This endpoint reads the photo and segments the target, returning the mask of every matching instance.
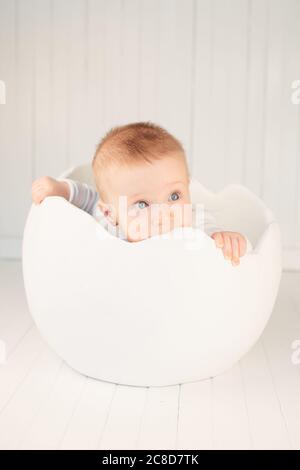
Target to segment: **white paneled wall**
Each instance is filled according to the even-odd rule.
[[[300,106],[291,102],[292,82],[300,78],[300,0],[0,0],[0,80],[6,81],[6,105],[0,105],[0,255],[8,257],[20,256],[23,229],[31,198],[30,192],[32,179],[45,174],[56,176],[70,166],[90,161],[96,145],[105,132],[114,125],[140,120],[151,120],[165,127],[180,139],[184,145],[193,174],[209,187],[217,191],[229,182],[240,182],[247,185],[269,205],[281,223],[284,248],[284,264],[286,268],[300,268]]]

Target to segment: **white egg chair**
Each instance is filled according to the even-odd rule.
[[[268,321],[276,299],[281,275],[281,239],[279,226],[272,213],[256,195],[240,184],[230,184],[217,193],[208,190],[193,177],[190,184],[192,201],[214,211],[218,224],[226,230],[242,232],[247,238],[247,252],[240,260],[240,265],[235,267],[225,260],[221,249],[216,247],[215,241],[200,229],[188,227],[132,243],[112,235],[92,216],[60,197],[48,197],[39,205],[32,204],[25,226],[23,240],[23,275],[29,309],[41,334],[57,354],[70,366],[84,375],[114,383],[138,386],[164,386],[201,380],[222,373],[238,361],[257,341]],[[94,185],[90,164],[65,171],[59,178],[70,178]]]

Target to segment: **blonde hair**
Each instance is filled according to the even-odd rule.
[[[163,158],[173,153],[180,157],[185,161],[187,172],[188,174],[188,169],[185,156],[185,152],[181,142],[166,130],[160,126],[150,122],[135,122],[125,125],[111,128],[101,140],[97,146],[93,159],[92,164],[95,182],[98,191],[101,195],[100,181],[103,170],[112,165],[120,166],[121,165],[133,165],[143,163],[150,163],[154,160]]]

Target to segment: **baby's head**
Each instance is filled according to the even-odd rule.
[[[96,150],[92,164],[94,179],[99,196],[98,204],[103,213],[112,224],[120,226],[125,236],[128,241],[138,241],[157,234],[161,234],[179,226],[191,226],[191,209],[189,189],[189,173],[184,150],[181,143],[167,131],[159,126],[148,122],[137,122],[111,129],[100,142]]]

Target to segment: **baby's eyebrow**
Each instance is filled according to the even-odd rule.
[[[130,199],[134,199],[138,197],[143,196],[143,193],[135,193],[137,194],[129,195],[128,198]]]
[[[171,182],[166,185],[167,186],[178,184],[184,184],[182,180],[178,180],[178,181]]]
[[[143,196],[143,193],[136,193],[127,197],[130,199],[135,199],[135,198]],[[165,186],[169,186],[177,184],[184,184],[183,181],[179,180],[177,181],[171,182],[166,184]]]

